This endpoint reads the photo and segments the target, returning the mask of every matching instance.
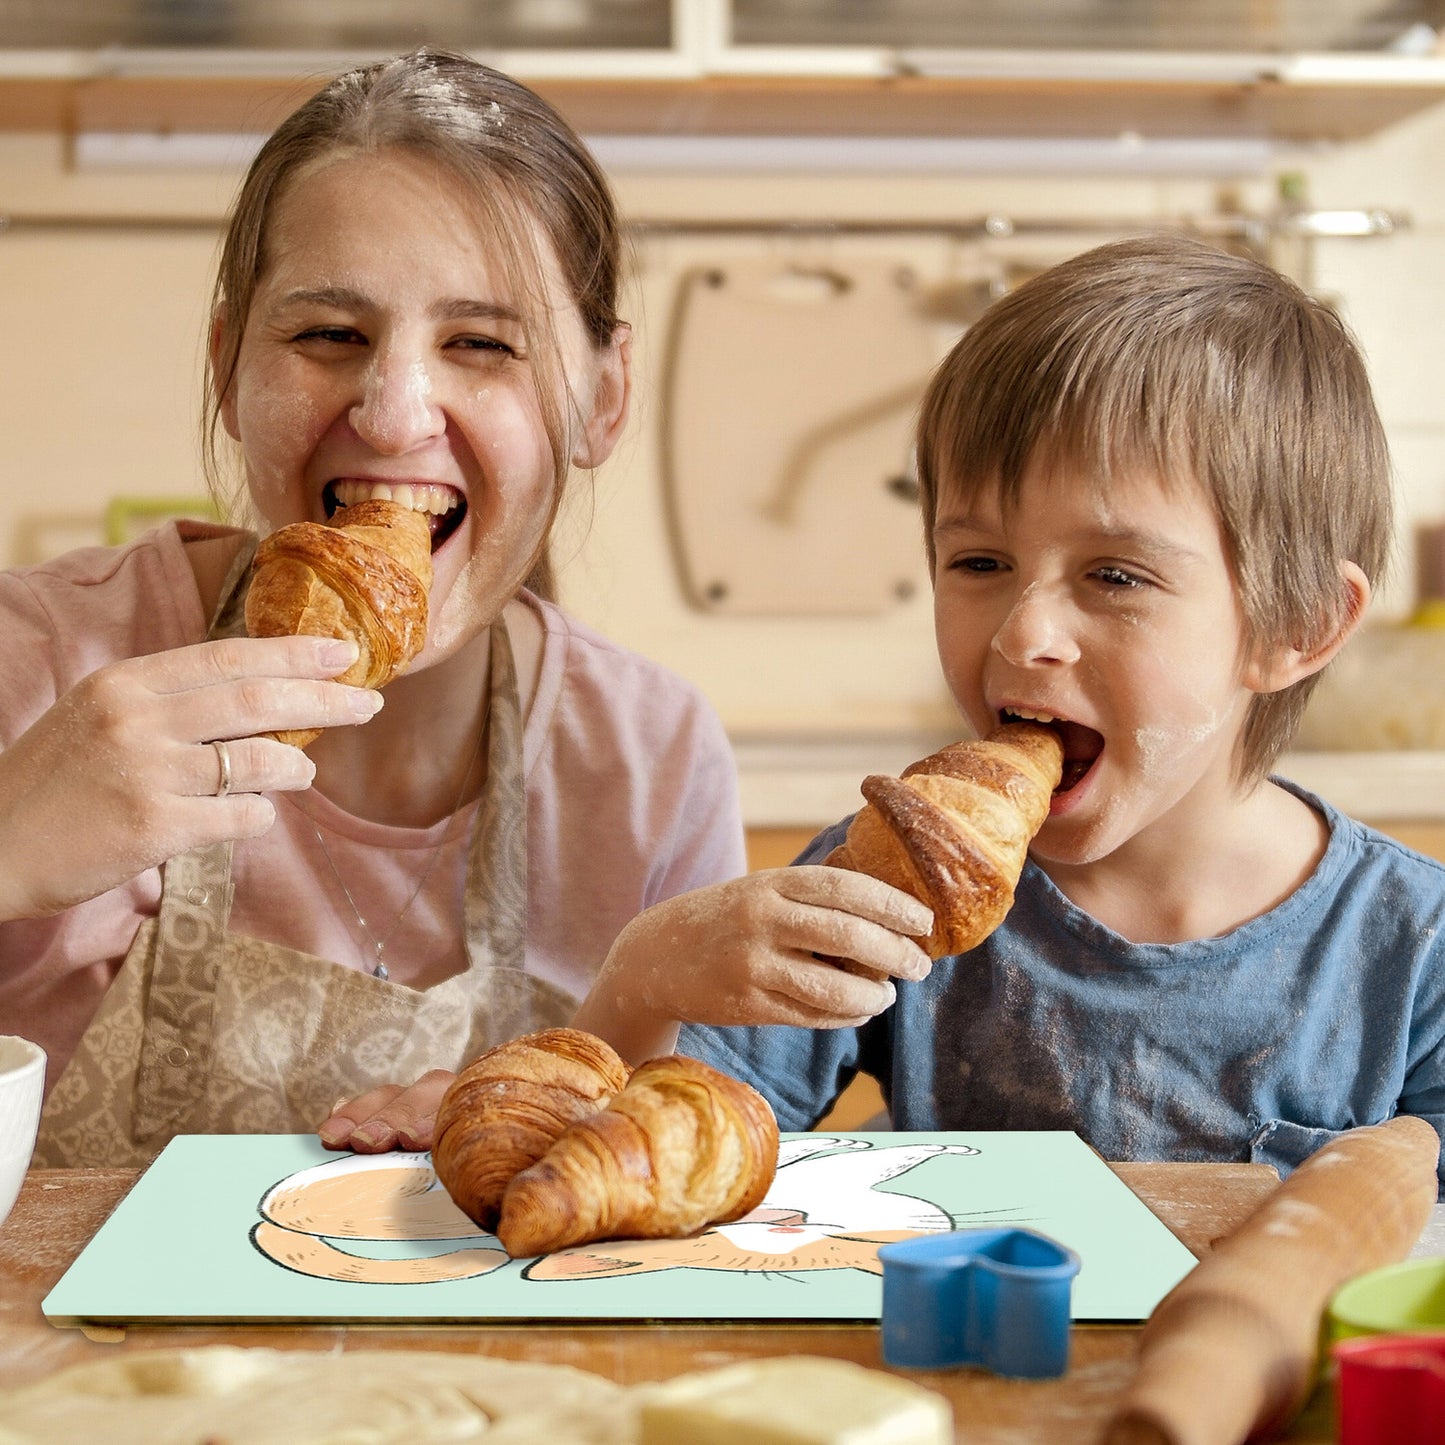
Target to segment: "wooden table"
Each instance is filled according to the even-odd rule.
[[[742,1359],[796,1353],[829,1355],[881,1369],[879,1331],[872,1325],[706,1327],[697,1326],[536,1324],[497,1327],[149,1326],[102,1332],[104,1339],[50,1326],[41,1313],[41,1301],[140,1175],[130,1170],[31,1170],[10,1219],[0,1229],[0,1383],[22,1384],[63,1366],[102,1358],[116,1350],[159,1349],[220,1343],[300,1349],[375,1348],[430,1349],[572,1365],[629,1385]],[[1009,1381],[970,1369],[914,1374],[914,1378],[947,1396],[954,1406],[957,1441],[977,1445],[1048,1445],[1092,1441],[1130,1376],[1137,1327],[1086,1325],[1073,1330],[1070,1371],[1055,1381]],[[1277,1184],[1272,1170],[1251,1165],[1119,1164],[1114,1170],[1198,1257],[1237,1226]],[[1287,1439],[1324,1444],[1332,1439],[1328,1391],[1321,1389]]]

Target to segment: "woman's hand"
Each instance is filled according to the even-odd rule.
[[[380,694],[330,681],[356,658],[356,644],[336,639],[289,637],[212,641],[108,665],[82,679],[0,755],[0,920],[44,916],[89,899],[184,851],[219,841],[261,835],[276,815],[264,791],[305,789],[314,778],[314,766],[300,749],[255,734],[276,730],[356,723],[374,715],[381,705]],[[230,791],[219,796],[227,771]]]
[[[359,1153],[378,1153],[393,1150],[429,1150],[433,1145],[435,1117],[442,1098],[455,1075],[447,1070],[431,1070],[411,1086],[391,1085],[378,1087],[350,1101],[339,1100],[329,1117],[319,1126],[318,1135],[325,1148],[351,1149]]]
[[[894,978],[922,979],[932,962],[911,936],[927,936],[933,924],[929,909],[909,895],[864,874],[819,864],[763,871],[679,896],[641,912],[617,937],[595,985],[575,1019],[575,1026],[602,1035],[633,1063],[674,1047],[677,1022],[729,1025],[784,1024],[818,1028],[857,1027],[893,1003]]]

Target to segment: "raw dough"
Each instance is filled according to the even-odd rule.
[[[31,1385],[0,1391],[0,1445],[239,1445],[447,1445],[478,1440],[498,1445],[630,1445],[637,1436],[628,1392],[600,1377],[573,1368],[436,1352],[362,1351],[333,1354],[212,1346],[188,1350],[131,1352],[103,1362],[70,1367]]]
[[[954,1438],[950,1405],[940,1395],[902,1378],[837,1359],[806,1355],[749,1361],[686,1375],[656,1386],[640,1387],[640,1445],[831,1445],[950,1445]]]
[[[794,1356],[749,1361],[628,1389],[573,1367],[438,1352],[377,1350],[331,1353],[211,1346],[202,1348],[127,1352],[97,1363],[69,1367],[30,1385],[0,1391],[0,1445],[312,1445],[444,1445],[481,1440],[486,1445],[877,1445],[951,1445],[951,1407],[939,1394],[899,1377],[833,1358]]]

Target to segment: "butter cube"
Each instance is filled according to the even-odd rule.
[[[941,1395],[901,1378],[841,1360],[809,1356],[789,1356],[743,1362],[711,1370],[690,1373],[664,1383],[639,1388],[640,1445],[953,1445],[952,1408]]]

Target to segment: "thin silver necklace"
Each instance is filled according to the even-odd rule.
[[[310,824],[322,853],[363,934],[374,952],[375,962],[371,970],[373,976],[383,980],[389,979],[389,970],[385,961],[385,949],[416,901],[434,870],[444,847],[450,841],[451,821],[459,811],[488,730],[486,721],[479,730],[476,744],[442,837],[438,841],[413,891],[384,934],[379,937],[375,934],[362,913],[328,849],[321,831],[311,814],[298,806]]]

